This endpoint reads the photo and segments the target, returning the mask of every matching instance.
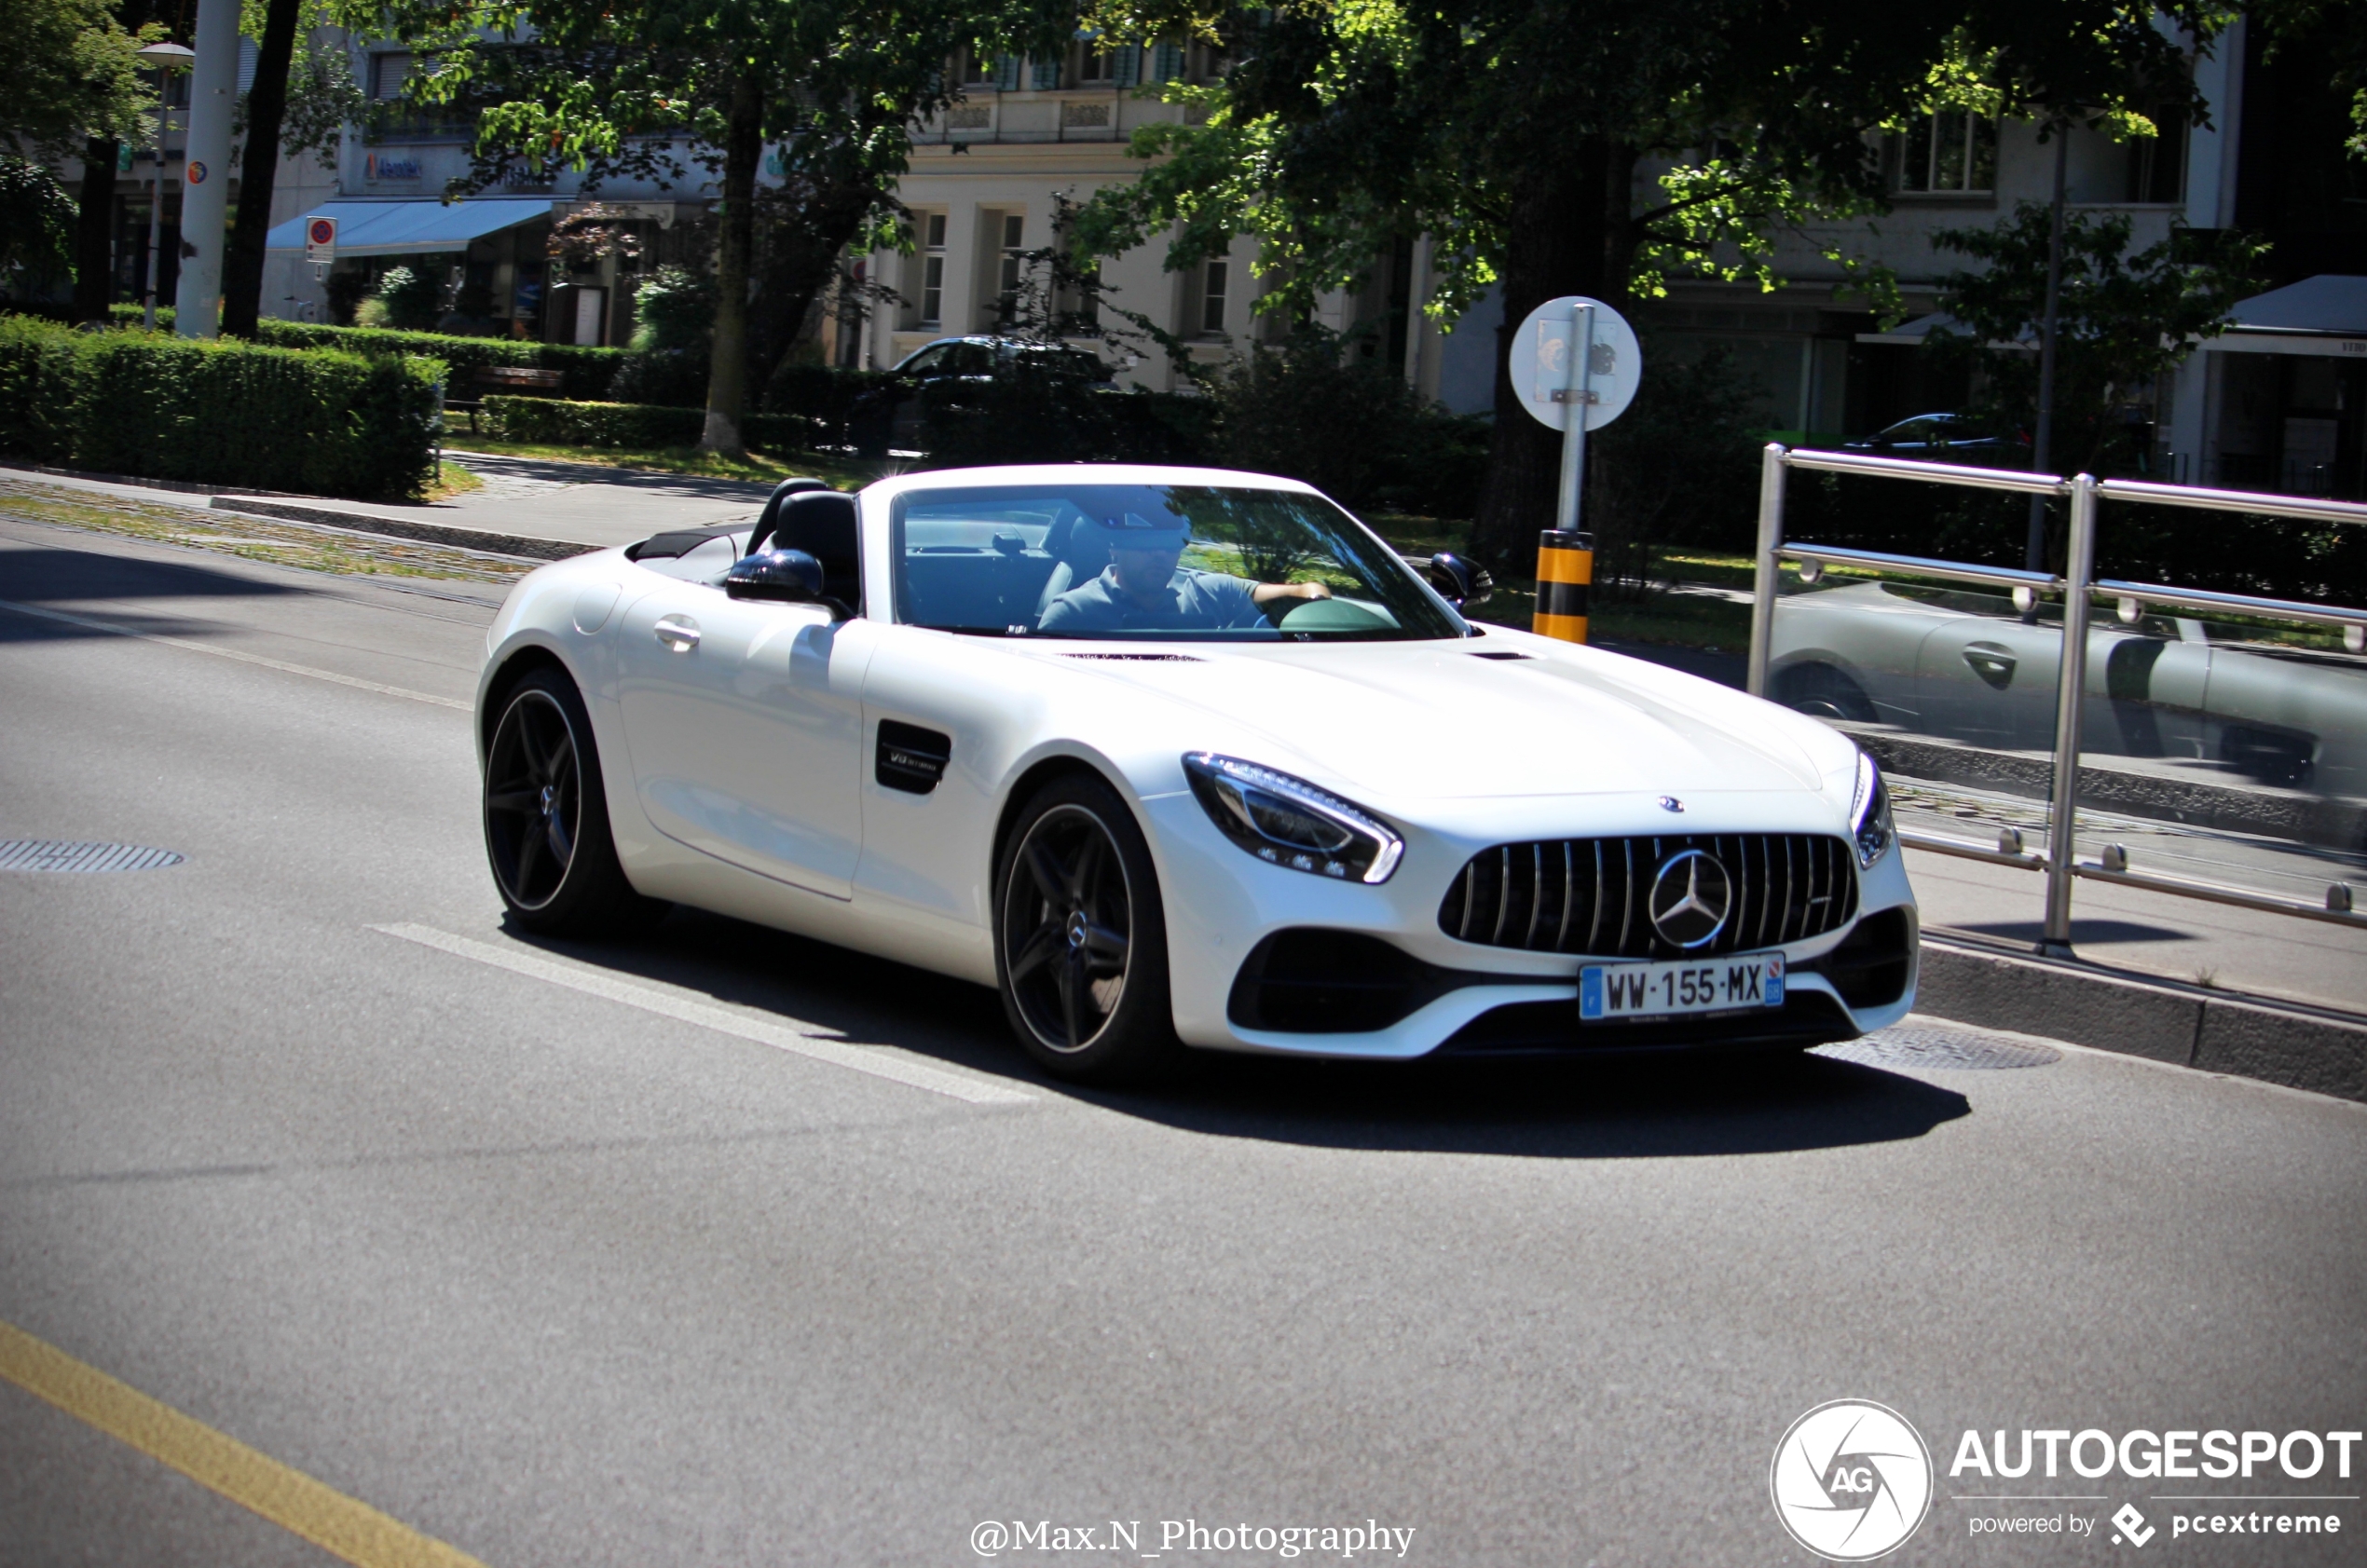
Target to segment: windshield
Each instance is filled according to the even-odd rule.
[[[1071,484],[919,490],[897,498],[894,515],[897,615],[905,622],[980,634],[1177,641],[1403,640],[1463,637],[1466,626],[1380,539],[1320,496],[1230,486]]]

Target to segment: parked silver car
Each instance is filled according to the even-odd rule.
[[[2028,621],[1999,595],[1866,581],[1800,593],[1782,599],[1773,627],[1769,691],[1777,701],[1819,716],[1887,725],[1990,748],[2040,752],[2052,747],[2061,642],[2059,612],[2051,606]],[[2337,795],[2367,796],[2367,657],[2213,639],[2199,621],[2147,613],[2132,627],[2106,615],[2091,623],[2082,744],[2091,754],[2187,760],[2237,780]]]

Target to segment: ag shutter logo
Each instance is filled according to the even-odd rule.
[[[1780,1440],[1771,1468],[1771,1493],[1779,1520],[1799,1545],[1827,1561],[1853,1562],[1880,1558],[1908,1540],[1921,1525],[1933,1497],[1933,1468],[1928,1451],[1913,1426],[1889,1408],[1865,1400],[1843,1399],[1822,1404],[1797,1420]]]

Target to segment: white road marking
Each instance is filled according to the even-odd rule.
[[[0,599],[0,608],[91,630],[149,641],[186,651],[191,651],[370,691],[462,711],[473,711],[471,702],[390,685],[187,639],[160,634],[53,609]]]
[[[595,972],[411,923],[373,926],[378,932],[476,961],[781,1050],[974,1104],[1015,1104],[1033,1101],[1033,1095],[900,1058],[879,1050],[849,1045],[826,1036],[821,1027],[791,1019],[765,1020],[689,1001]]]

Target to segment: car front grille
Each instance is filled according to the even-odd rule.
[[[1467,864],[1442,901],[1438,921],[1444,934],[1464,941],[1498,947],[1622,959],[1659,959],[1721,954],[1803,940],[1844,927],[1855,916],[1859,892],[1852,851],[1844,839],[1822,835],[1705,835],[1566,839],[1504,844],[1481,852]],[[1707,944],[1686,949],[1660,935],[1649,907],[1654,878],[1671,859],[1691,849],[1716,860],[1727,874],[1730,903],[1726,920]]]

